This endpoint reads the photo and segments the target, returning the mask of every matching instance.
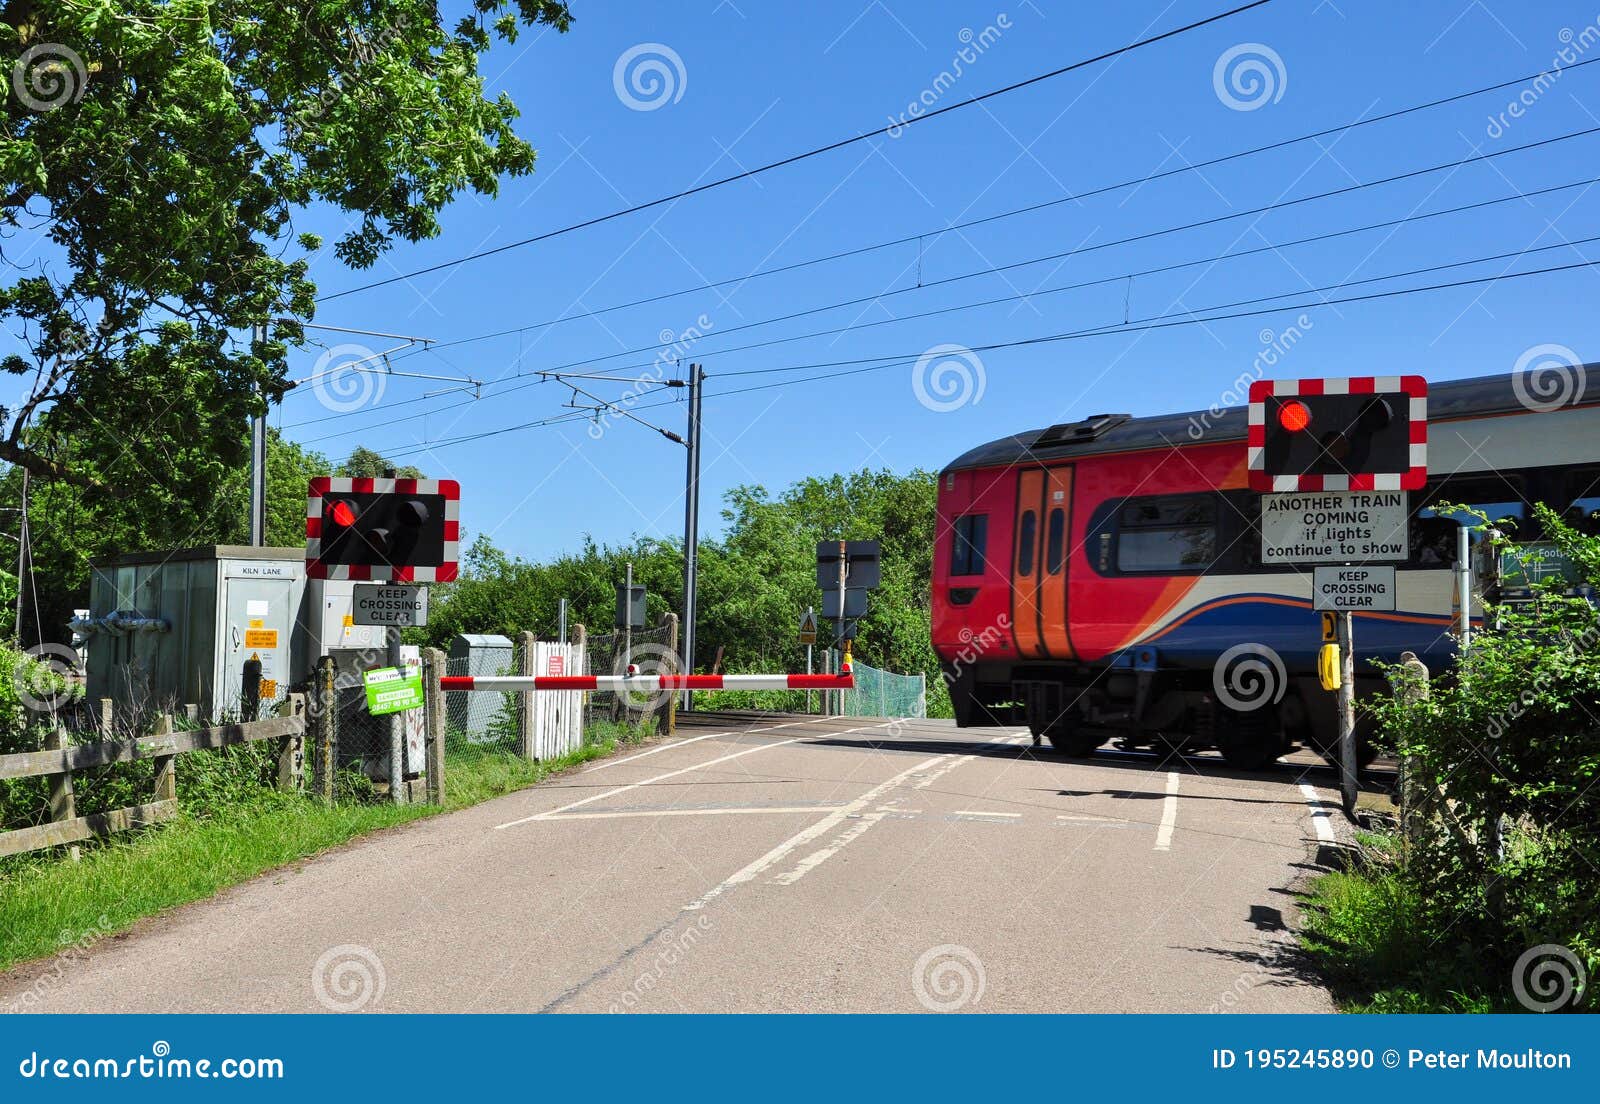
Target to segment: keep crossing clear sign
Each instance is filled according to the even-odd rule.
[[[1394,566],[1319,566],[1314,568],[1313,579],[1314,609],[1325,611],[1393,611],[1396,607],[1395,586],[1396,572]]]
[[[424,701],[422,679],[420,669],[409,666],[402,668],[389,667],[371,670],[364,674],[364,687],[369,714],[376,716],[389,714],[423,707]]]

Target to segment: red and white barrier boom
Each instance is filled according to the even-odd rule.
[[[645,694],[674,690],[844,690],[854,689],[853,673],[847,668],[840,674],[651,675],[636,674],[609,676],[449,676],[440,679],[441,689],[445,691],[610,691],[622,693]]]

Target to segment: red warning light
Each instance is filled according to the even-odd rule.
[[[354,526],[356,519],[356,511],[349,501],[342,500],[336,500],[331,505],[329,513],[330,518],[335,525],[348,528]]]
[[[1290,401],[1282,404],[1278,412],[1279,421],[1283,428],[1291,432],[1297,433],[1305,430],[1311,423],[1311,414],[1309,408],[1304,403],[1297,401]]]

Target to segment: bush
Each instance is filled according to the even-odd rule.
[[[1525,949],[1542,944],[1562,944],[1587,961],[1591,975],[1600,965],[1600,785],[1600,622],[1590,602],[1563,594],[1559,580],[1538,586],[1530,603],[1489,609],[1486,620],[1496,628],[1479,634],[1452,674],[1435,682],[1426,697],[1401,692],[1371,704],[1386,738],[1409,762],[1414,791],[1430,799],[1414,823],[1399,875],[1416,897],[1418,922],[1451,947],[1468,947],[1488,976],[1508,980],[1512,965]],[[1539,522],[1559,552],[1575,565],[1587,585],[1600,589],[1600,538],[1579,534],[1544,507],[1535,507]],[[1492,534],[1500,548],[1513,547]]]

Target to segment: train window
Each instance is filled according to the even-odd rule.
[[[1064,530],[1064,510],[1057,508],[1050,512],[1047,528],[1046,569],[1049,574],[1053,575],[1060,572],[1063,562]]]
[[[956,519],[953,528],[953,537],[950,572],[952,576],[982,575],[985,569],[987,514],[965,515]]]
[[[1212,564],[1217,554],[1216,496],[1207,494],[1131,500],[1120,510],[1116,563],[1119,571],[1182,573],[1201,570]]]
[[[1572,472],[1569,484],[1568,498],[1562,515],[1565,522],[1584,534],[1593,536],[1600,535],[1600,468],[1588,468]]]
[[[1437,508],[1444,505],[1460,505],[1481,513],[1518,540],[1538,539],[1521,476],[1516,474],[1499,474],[1491,476],[1468,476],[1449,478],[1428,485],[1422,495],[1423,503],[1412,519],[1410,538],[1412,564],[1421,567],[1441,567],[1453,564],[1456,559],[1459,525],[1476,526],[1479,522],[1474,513]],[[1481,535],[1473,532],[1473,541]]]
[[[1034,568],[1036,544],[1037,544],[1036,517],[1034,511],[1025,511],[1022,517],[1019,528],[1016,574],[1020,577],[1032,576]]]

